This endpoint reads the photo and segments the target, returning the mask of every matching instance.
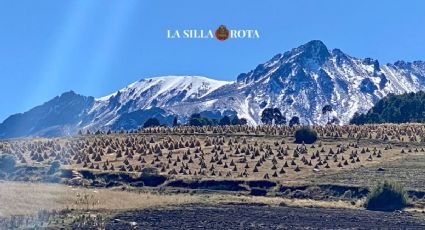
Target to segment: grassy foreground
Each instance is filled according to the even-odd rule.
[[[353,204],[347,201],[322,201],[306,199],[289,199],[278,197],[261,197],[244,195],[222,194],[217,193],[211,194],[190,194],[186,193],[176,194],[163,194],[155,192],[145,191],[126,191],[106,189],[95,189],[74,187],[58,184],[34,183],[10,182],[0,182],[0,217],[5,217],[13,215],[31,215],[36,213],[41,210],[49,211],[69,209],[78,210],[125,210],[138,209],[174,205],[179,205],[193,203],[207,203],[211,204],[228,203],[256,203],[268,205],[280,205],[318,207],[358,208],[362,207],[363,199]]]

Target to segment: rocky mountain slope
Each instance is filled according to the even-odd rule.
[[[391,93],[398,94],[406,92],[414,92],[425,89],[425,62],[420,61],[410,62],[398,61],[393,64],[381,64],[376,60],[369,58],[362,59],[349,56],[338,49],[329,50],[321,41],[315,40],[276,56],[267,62],[246,73],[240,74],[235,81],[219,81],[197,76],[172,76],[142,79],[110,95],[96,99],[69,92],[27,112],[10,116],[0,126],[0,138],[35,135],[56,135],[71,134],[80,129],[133,129],[143,124],[148,117],[156,117],[163,123],[170,124],[175,115],[183,122],[193,113],[200,112],[208,116],[219,117],[225,114],[236,114],[247,119],[252,126],[260,123],[261,112],[266,108],[278,107],[286,117],[299,116],[302,123],[325,124],[328,117],[321,114],[324,105],[331,104],[334,110],[332,114],[340,120],[340,125],[348,122],[355,112],[364,113],[380,99]]]

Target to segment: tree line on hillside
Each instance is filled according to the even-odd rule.
[[[220,119],[216,119],[210,118],[203,116],[199,113],[195,113],[190,116],[188,120],[187,125],[194,126],[214,126],[221,125],[219,126],[228,125],[246,125],[248,121],[244,118],[240,118],[236,115],[232,116],[224,116]],[[293,116],[288,122],[286,116],[282,115],[282,114],[279,108],[267,108],[262,111],[261,118],[261,123],[269,125],[284,125],[288,124],[289,126],[300,125],[300,118],[297,116]],[[325,105],[322,109],[322,114],[327,116],[327,124],[334,124],[339,123],[339,119],[336,117],[331,117],[330,115],[333,110],[332,105]],[[157,118],[150,118],[143,124],[143,128],[157,126],[162,126]],[[178,119],[179,118],[175,117],[172,126],[179,126]]]
[[[222,125],[243,125],[247,124],[247,120],[244,118],[240,118],[236,115],[232,116],[224,116],[220,119],[213,119],[206,117],[202,117],[199,113],[195,113],[190,116],[188,123],[188,125],[195,126],[200,126],[209,125],[213,126],[218,125],[224,126]]]
[[[353,117],[350,121],[350,124],[355,124],[359,125],[363,124],[390,123],[406,123],[410,122],[425,123],[425,92],[420,91],[416,93],[407,93],[399,95],[390,94],[380,100],[365,114],[355,113]],[[242,125],[247,123],[246,119],[235,116],[225,116],[218,120],[205,117],[203,117],[199,114],[194,114],[189,118],[188,125],[194,126],[213,125]],[[300,119],[298,116],[294,116],[288,121],[278,108],[265,108],[261,115],[261,123],[269,125],[287,125],[292,126],[300,124]],[[338,124],[339,120],[338,117],[331,115],[333,111],[332,105],[327,104],[322,109],[322,113],[327,119],[327,124]],[[158,120],[149,119],[145,124],[145,127],[160,125]],[[177,125],[177,118],[175,118],[175,122],[173,122],[173,126]]]
[[[281,113],[280,109],[276,108],[267,108],[265,109],[264,109],[261,115],[261,122],[264,124],[271,125],[275,124],[276,125],[285,125],[287,122],[287,120],[285,116]],[[297,116],[293,116],[289,121],[289,125],[291,126],[300,124],[300,118]]]
[[[261,115],[261,122],[264,124],[273,125],[285,125],[287,124],[287,120],[285,116],[284,116],[278,108],[268,108],[264,109]],[[337,124],[339,123],[339,119],[337,117],[333,116],[331,118],[331,113],[333,112],[333,108],[332,105],[328,104],[322,108],[322,114],[326,116],[327,116],[327,123],[330,124]],[[298,116],[294,116],[289,120],[288,125],[290,126],[299,125],[300,123],[300,119]]]
[[[420,91],[416,93],[407,93],[399,95],[390,94],[380,100],[365,114],[361,114],[356,112],[350,122],[350,124],[355,124],[360,125],[364,124],[385,123],[406,123],[410,122],[425,123],[425,92]],[[203,116],[199,113],[195,113],[190,116],[187,123],[182,125],[198,126],[237,125],[246,125],[248,121],[244,118],[240,118],[236,115],[232,116],[224,116],[219,119],[215,119]],[[262,111],[261,118],[260,117],[262,124],[273,125],[290,125],[288,126],[300,125],[300,118],[297,116],[293,116],[288,122],[285,115],[282,114],[279,108],[267,108]],[[322,114],[327,117],[327,124],[339,124],[339,120],[337,116],[332,115],[333,109],[332,105],[327,104],[322,109]],[[148,118],[142,127],[166,126],[165,124],[161,124],[157,118]],[[177,115],[173,121],[172,126],[180,126]],[[78,133],[82,133],[81,129]]]
[[[187,125],[194,126],[213,126],[222,125],[220,126],[229,125],[246,125],[248,121],[244,118],[240,118],[236,115],[232,116],[224,116],[220,119],[214,119],[202,116],[198,113],[195,113],[190,116],[188,120]],[[158,126],[162,126],[157,118],[149,118],[144,124],[143,126],[144,128]],[[176,116],[173,121],[172,127],[174,127],[182,125],[178,123],[178,117]]]
[[[363,124],[380,123],[399,123],[416,122],[421,123],[425,122],[425,92],[421,91],[416,93],[407,93],[399,95],[390,94],[377,102],[367,113],[363,114],[356,113],[351,120],[350,123],[359,125]]]

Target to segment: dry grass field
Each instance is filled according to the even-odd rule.
[[[162,128],[144,130],[136,134],[104,134],[54,139],[28,139],[7,141],[0,144],[0,152],[15,154],[21,164],[47,166],[54,160],[61,161],[62,168],[85,169],[96,171],[139,173],[145,168],[157,168],[160,174],[178,178],[251,179],[262,179],[295,182],[309,180],[317,175],[329,174],[389,161],[396,161],[409,154],[424,154],[424,125],[376,125],[368,126],[316,127],[320,137],[315,144],[294,144],[292,135],[295,128],[285,127],[265,127],[255,129],[246,127],[230,127],[226,129],[185,127],[172,129]]]
[[[347,201],[322,201],[306,199],[290,199],[279,197],[257,197],[242,195],[222,194],[218,193],[210,194],[165,194],[149,191],[122,191],[118,189],[101,189],[74,187],[58,184],[13,182],[0,182],[0,228],[29,228],[48,227],[53,228],[67,226],[77,227],[102,228],[108,223],[109,219],[122,212],[172,207],[177,209],[186,205],[204,206],[229,205],[249,205],[274,207],[285,206],[292,207],[361,209],[363,200],[353,204]]]
[[[17,139],[0,141],[0,154],[11,154],[17,158],[17,169],[15,173],[0,175],[4,181],[0,183],[0,217],[8,217],[16,215],[33,215],[40,211],[68,210],[117,211],[197,204],[211,205],[226,204],[258,204],[270,206],[337,208],[363,210],[365,191],[358,187],[366,188],[384,179],[389,179],[400,182],[406,188],[414,191],[414,205],[407,210],[424,211],[425,173],[425,125],[419,124],[393,125],[381,125],[312,127],[318,132],[318,139],[314,144],[294,143],[294,133],[297,127],[248,126],[151,128],[129,133],[99,133],[72,137]],[[165,179],[154,185],[127,183],[130,178],[138,178],[146,174],[159,176]],[[230,189],[233,181],[244,182],[241,189]],[[53,162],[60,163],[60,168],[50,174],[49,170]],[[200,182],[216,183],[208,187]],[[120,179],[123,183],[110,183]],[[198,186],[192,186],[195,181]]]
[[[342,201],[318,201],[303,199],[289,199],[278,197],[257,197],[240,195],[222,194],[162,194],[154,192],[144,191],[126,191],[106,189],[93,189],[77,187],[73,187],[59,184],[35,183],[11,182],[0,182],[0,217],[5,217],[13,215],[31,215],[43,210],[49,211],[69,209],[86,211],[90,210],[94,211],[99,210],[127,210],[169,206],[176,206],[193,203],[217,204],[234,203],[255,203],[274,206],[285,205],[301,207],[309,206],[314,207],[327,207],[350,208],[356,209],[361,207],[361,202],[355,205]]]
[[[134,192],[105,189],[91,189],[67,186],[59,184],[33,183],[13,182],[0,182],[0,216],[3,217],[13,215],[26,215],[35,214],[42,209],[47,211],[68,209],[83,210],[122,210],[184,204],[201,202],[202,197],[185,194],[170,194],[164,195],[147,192]]]

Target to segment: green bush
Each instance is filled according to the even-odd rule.
[[[295,143],[301,143],[310,144],[314,143],[317,139],[318,136],[316,131],[313,129],[309,127],[302,127],[296,130],[294,135],[295,137]]]
[[[380,183],[373,187],[368,195],[365,205],[365,208],[369,210],[382,211],[392,211],[402,209],[408,205],[408,199],[406,191],[404,190],[402,186],[395,182],[389,181],[385,181]]]
[[[0,154],[0,171],[7,172],[12,172],[15,168],[16,163],[16,159],[13,155],[7,154]]]

